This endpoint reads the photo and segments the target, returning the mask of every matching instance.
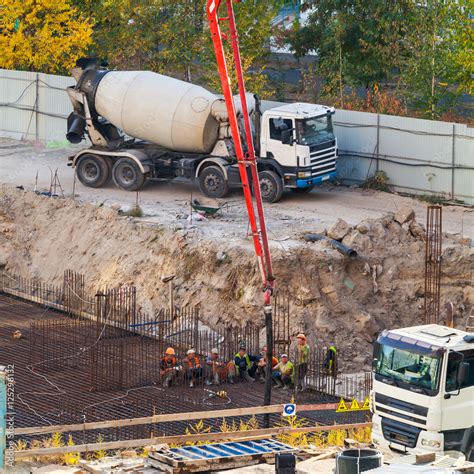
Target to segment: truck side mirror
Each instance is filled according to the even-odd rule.
[[[282,144],[293,145],[293,136],[292,129],[281,130],[281,140]]]
[[[378,363],[378,359],[376,358],[375,357],[372,361],[372,369],[375,370],[377,369]]]
[[[470,364],[467,362],[461,362],[458,367],[457,375],[457,379],[458,385],[459,387],[469,379],[470,368]]]

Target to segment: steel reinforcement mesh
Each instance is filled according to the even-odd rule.
[[[226,384],[220,387],[227,392],[229,398],[223,399],[212,395],[216,388],[199,385],[191,389],[185,384],[168,388],[162,387],[157,376],[158,357],[164,346],[163,342],[110,326],[98,326],[96,322],[66,317],[62,313],[0,294],[0,363],[14,365],[15,393],[15,427],[25,427],[90,422],[148,416],[158,414],[201,411],[262,405],[263,398],[263,383],[238,382],[234,385]],[[75,443],[94,442],[100,439],[108,441],[185,433],[187,428],[192,432],[197,421],[180,421],[160,424],[125,427],[100,431],[90,431],[73,433]],[[343,413],[322,411],[304,413],[303,418],[324,424],[360,422],[366,420],[367,412]],[[298,394],[297,403],[333,402],[339,399],[322,391],[308,390]],[[272,403],[288,403],[294,396],[293,391],[273,390]],[[223,419],[205,421],[204,428],[219,430]],[[230,424],[248,420],[250,416],[225,420]],[[271,415],[271,423],[281,422],[279,415]],[[257,416],[257,422],[262,426],[263,416]],[[117,380],[121,380],[124,388],[117,387]]]

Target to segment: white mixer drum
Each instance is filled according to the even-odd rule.
[[[111,71],[105,75],[99,83],[95,97],[95,110],[102,116],[129,135],[161,146],[176,151],[202,153],[209,153],[214,146],[218,137],[219,124],[211,114],[211,106],[218,98],[202,87],[148,71]]]

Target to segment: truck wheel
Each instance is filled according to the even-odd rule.
[[[267,202],[274,203],[279,201],[283,194],[283,183],[281,178],[273,171],[266,170],[259,172],[259,179],[261,191],[262,201]]]
[[[112,173],[113,181],[118,188],[128,191],[136,191],[142,188],[145,182],[146,178],[145,174],[140,169],[136,162],[129,158],[121,158],[113,165]]]
[[[84,154],[79,159],[76,165],[76,171],[79,181],[84,185],[89,187],[98,188],[104,185],[110,178],[110,167],[105,158],[103,157],[92,154]]]
[[[216,166],[207,166],[199,175],[199,186],[202,193],[206,196],[212,198],[222,198],[226,196],[229,190],[228,186],[228,182],[224,174],[220,168]]]
[[[314,189],[314,185],[312,185],[305,188],[291,188],[291,191],[296,194],[307,194],[311,192]]]

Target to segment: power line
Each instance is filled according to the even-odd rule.
[[[445,166],[432,163],[428,162],[424,163],[410,163],[393,160],[389,158],[385,157],[375,156],[370,156],[358,153],[356,152],[346,151],[343,153],[339,153],[338,157],[350,157],[363,158],[372,160],[381,161],[404,166],[417,167],[430,167],[438,169],[449,170],[457,169],[464,170],[474,170],[474,167],[471,167],[463,165],[454,165],[456,166],[449,165]],[[411,158],[403,157],[398,157],[396,158],[411,160]]]
[[[452,137],[459,138],[474,139],[474,136],[467,135],[463,134],[443,133],[429,132],[412,130],[395,127],[373,124],[355,124],[343,122],[334,122],[334,125],[346,128],[377,128],[398,131],[402,132],[416,135],[429,136]],[[412,117],[408,117],[396,116],[399,117],[408,119]]]

